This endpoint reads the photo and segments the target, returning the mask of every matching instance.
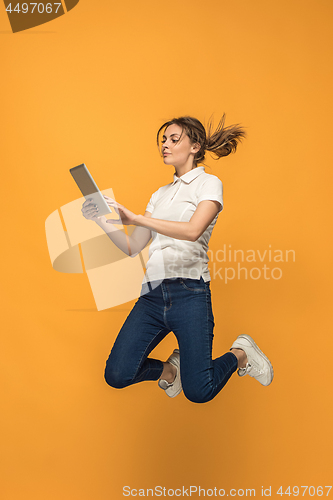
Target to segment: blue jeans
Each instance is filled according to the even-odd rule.
[[[181,278],[166,279],[148,293],[141,295],[128,316],[118,335],[106,364],[105,373],[105,380],[111,387],[122,388],[142,381],[159,379],[163,370],[163,365],[162,361],[148,357],[150,353],[169,332],[173,331],[178,341],[180,356],[180,367],[183,390],[185,395],[190,401],[198,403],[208,402],[217,395],[237,368],[238,361],[235,355],[230,351],[222,356],[212,360],[212,349],[214,321],[211,303],[210,282],[204,282],[202,276],[200,280]]]

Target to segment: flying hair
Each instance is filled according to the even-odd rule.
[[[194,155],[194,166],[196,167],[199,163],[203,163],[205,159],[205,152],[207,151],[214,155],[216,160],[235,152],[239,143],[242,139],[246,137],[246,133],[243,127],[239,124],[237,124],[225,127],[225,112],[214,131],[213,132],[212,116],[209,120],[206,133],[205,128],[199,120],[193,117],[185,116],[173,119],[164,123],[159,129],[157,133],[157,143],[161,156],[160,133],[165,131],[168,126],[175,124],[182,128],[181,139],[184,133],[188,136],[192,144],[198,143],[201,149]]]

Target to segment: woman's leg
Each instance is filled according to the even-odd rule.
[[[157,287],[150,292],[140,297],[124,323],[117,337],[106,364],[105,373],[105,380],[111,386],[117,388],[121,388],[146,380],[158,380],[162,373],[164,364],[159,360],[147,357],[156,346],[171,330],[165,325],[163,318],[164,307],[163,298],[160,287]]]
[[[165,284],[165,294],[169,294],[171,306],[166,316],[168,325],[176,335],[179,345],[181,379],[185,396],[191,401],[199,403],[208,402],[218,394],[238,367],[239,362],[235,353],[229,352],[213,360],[212,355],[212,349],[214,321],[211,303],[211,294],[209,284],[201,280],[182,279]]]

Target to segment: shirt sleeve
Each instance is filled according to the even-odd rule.
[[[147,205],[146,210],[147,211],[151,213],[153,213],[154,209],[156,195],[156,191],[155,193],[153,193]]]
[[[202,201],[207,200],[218,201],[220,204],[219,214],[223,209],[223,186],[221,181],[217,176],[210,175],[209,179],[206,179],[200,188],[198,195],[198,205]]]

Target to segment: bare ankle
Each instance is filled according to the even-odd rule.
[[[238,361],[238,368],[245,368],[246,366],[247,361],[247,357],[245,353],[242,349],[233,348],[231,351],[237,357]]]
[[[176,376],[177,370],[175,366],[168,362],[163,362],[163,371],[160,378],[163,380],[165,380],[169,383],[172,383],[174,380]]]

